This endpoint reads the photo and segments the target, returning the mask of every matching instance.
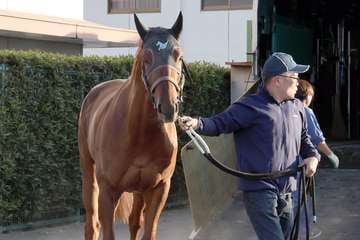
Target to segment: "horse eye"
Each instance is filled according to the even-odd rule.
[[[144,62],[145,67],[147,67],[151,65],[151,58],[149,57],[144,57],[143,64]]]
[[[175,59],[176,64],[179,65],[181,64],[183,57],[184,56],[179,55],[181,56],[179,56],[176,58]]]
[[[144,64],[150,64],[150,59],[149,58],[145,58],[144,60]]]
[[[181,60],[182,59],[182,55],[180,50],[177,48],[175,50],[174,48],[173,54],[174,60],[177,62]]]
[[[150,51],[145,51],[143,57],[143,62],[146,67],[149,67],[147,66],[151,65],[152,59],[152,55]]]

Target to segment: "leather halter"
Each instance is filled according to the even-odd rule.
[[[184,77],[183,70],[182,68],[180,69],[172,65],[168,64],[169,65],[161,65],[156,67],[146,74],[143,65],[142,68],[142,79],[144,83],[146,89],[150,96],[151,97],[154,108],[157,109],[154,96],[155,89],[162,83],[167,82],[169,82],[174,85],[178,95],[178,100],[177,104],[183,102],[183,98],[182,96],[183,92],[183,88],[185,80]],[[155,72],[163,68],[168,68],[172,69],[176,71],[177,75],[180,75],[180,81],[178,85],[177,80],[169,76],[165,76],[158,78],[155,82],[150,85],[148,82],[148,77]]]
[[[173,57],[174,50],[180,48],[178,41],[168,30],[161,28],[151,28],[146,34],[143,39],[143,49],[150,52],[152,56],[152,61],[150,66],[145,70],[143,63],[141,68],[142,74],[142,79],[147,90],[152,100],[155,109],[158,110],[155,102],[154,93],[157,87],[164,82],[168,82],[172,84],[175,88],[178,94],[177,99],[178,97],[177,105],[182,102],[182,91],[185,79],[183,73],[183,61],[181,67],[177,66],[179,65]],[[157,79],[154,79],[154,81],[151,85],[148,80],[150,79],[151,75],[165,68],[169,69],[176,72],[176,77],[172,76],[162,76]],[[177,77],[180,77],[179,81]]]

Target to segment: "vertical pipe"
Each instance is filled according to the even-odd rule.
[[[345,34],[344,31],[345,27],[344,24],[344,20],[342,20],[341,25],[341,47],[340,70],[341,68],[340,73],[339,90],[340,92],[341,90],[341,85],[344,84],[345,80],[345,59],[344,44],[345,40],[344,35]]]
[[[348,31],[347,38],[348,38],[347,47],[347,61],[348,59],[347,66],[347,82],[348,88],[347,86],[348,96],[347,103],[348,125],[347,138],[350,139],[351,137],[351,110],[350,106],[351,102],[351,37],[351,33],[352,32]]]
[[[320,52],[320,40],[318,37],[316,40],[316,80],[314,80],[318,82],[319,80],[319,69],[321,61]]]
[[[343,55],[342,46],[343,38],[342,40],[343,35],[342,32],[343,24],[338,24],[337,27],[337,32],[336,55],[337,59],[336,64],[336,92],[334,100],[334,104],[333,117],[332,125],[331,134],[334,139],[345,139],[347,134],[346,131],[344,120],[342,114],[341,107],[341,103],[340,99],[341,91],[340,87],[343,74]]]
[[[231,0],[229,0],[227,12],[227,60],[230,61],[230,18],[231,4]]]
[[[340,55],[340,24],[338,24],[337,27],[337,42],[336,53],[337,57],[336,66],[336,95],[340,94],[339,93],[339,74],[340,76],[339,71],[340,73],[339,69]]]

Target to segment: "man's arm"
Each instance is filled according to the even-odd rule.
[[[223,133],[230,133],[235,131],[241,128],[247,127],[254,123],[254,121],[257,116],[257,112],[248,106],[238,102],[233,104],[223,112],[207,118],[194,118],[187,116],[181,117],[179,120],[179,124],[182,129],[185,130],[189,129],[190,127],[199,132],[200,134],[212,136],[216,136]]]

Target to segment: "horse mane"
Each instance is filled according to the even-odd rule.
[[[142,59],[143,45],[142,42],[140,46],[137,50],[135,56],[134,63],[132,69],[131,74],[129,78],[131,79],[131,78],[135,79],[132,81],[136,81],[137,79],[141,79],[141,72],[142,72],[141,68],[142,64]]]

